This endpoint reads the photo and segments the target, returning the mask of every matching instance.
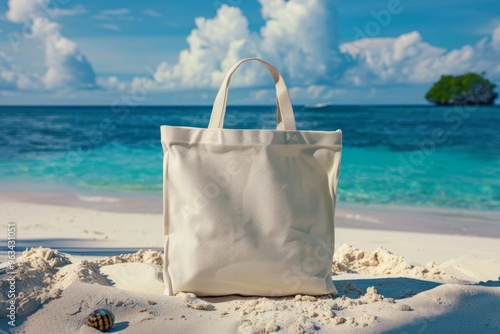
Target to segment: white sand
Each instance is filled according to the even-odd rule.
[[[1,276],[0,330],[19,333],[99,333],[84,324],[87,316],[96,308],[108,308],[115,314],[116,322],[111,332],[136,333],[312,333],[350,332],[368,333],[391,332],[495,333],[500,331],[500,239],[404,232],[378,231],[340,228],[336,230],[337,249],[334,256],[333,279],[339,291],[339,296],[294,296],[283,298],[254,298],[234,296],[200,299],[189,293],[171,297],[162,295],[161,268],[162,223],[159,215],[109,213],[75,208],[19,203],[0,203],[0,228],[6,231],[7,223],[16,222],[19,243],[23,246],[42,246],[17,254],[18,273],[16,281],[17,299],[17,316],[15,329],[8,325],[6,315],[8,285],[5,274]],[[138,247],[157,249],[137,251]],[[121,253],[127,254],[119,256],[107,256]]]

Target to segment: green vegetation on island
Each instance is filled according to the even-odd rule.
[[[492,105],[498,95],[494,90],[496,85],[484,78],[484,72],[480,75],[475,73],[468,73],[460,76],[445,75],[441,76],[440,80],[429,90],[425,96],[426,100],[427,100],[438,105]]]

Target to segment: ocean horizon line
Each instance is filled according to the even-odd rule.
[[[320,109],[323,107],[382,107],[392,108],[405,107],[424,107],[444,109],[448,107],[457,107],[453,105],[436,105],[428,103],[422,104],[338,104],[319,103],[315,104],[293,104],[294,107],[307,107]],[[34,107],[51,108],[98,108],[117,106],[125,106],[128,104],[60,104],[56,105],[42,104],[33,104],[21,105],[13,104],[11,105],[7,104],[5,105],[0,105],[0,108],[30,108]],[[135,108],[141,108],[146,107],[151,108],[174,107],[214,107],[210,104],[142,104],[144,105],[129,106]],[[227,107],[274,107],[276,104],[232,104]],[[475,107],[483,108],[499,108],[500,104],[495,104],[491,105],[479,105]]]

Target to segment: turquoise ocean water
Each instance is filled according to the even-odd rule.
[[[337,201],[344,203],[361,203],[488,210],[497,210],[500,206],[500,107],[468,107],[356,106],[330,106],[311,108],[295,107],[298,130],[343,130],[344,147]],[[104,107],[0,107],[0,190],[5,196],[16,193],[25,195],[49,192],[77,195],[84,200],[111,201],[115,198],[157,198],[161,196],[162,178],[162,152],[159,136],[159,127],[164,124],[184,126],[207,127],[212,107]],[[271,106],[229,107],[224,125],[228,128],[249,129],[273,128],[275,124],[275,109]]]

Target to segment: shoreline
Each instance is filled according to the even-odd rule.
[[[17,239],[16,243],[18,251],[39,246],[57,249],[75,256],[93,257],[118,255],[124,253],[136,252],[141,249],[163,250],[163,221],[161,213],[139,213],[104,211],[87,208],[49,204],[44,204],[15,201],[0,201],[0,210],[3,214],[0,220],[0,228],[6,229],[8,224],[15,223],[17,228]],[[392,250],[404,256],[409,256],[422,265],[429,261],[443,261],[453,257],[470,254],[497,258],[497,253],[488,251],[498,243],[500,236],[493,235],[479,236],[468,234],[446,233],[442,231],[423,230],[423,225],[418,232],[411,228],[411,221],[408,214],[401,216],[405,211],[400,208],[387,211],[383,208],[369,208],[359,207],[346,209],[343,205],[336,210],[335,233],[335,247],[345,243],[367,250],[372,250],[381,246]],[[443,240],[447,240],[448,249],[436,255],[432,250],[442,246]],[[1,245],[0,250],[0,260],[4,260],[7,245]],[[439,216],[430,214],[424,218],[428,224],[435,223],[430,218]],[[393,226],[398,220],[401,226]]]
[[[418,206],[408,206],[389,204],[369,204],[337,202],[334,221],[336,228],[349,228],[427,233],[500,238],[500,211],[440,207]],[[0,203],[21,203],[47,205],[57,207],[79,208],[104,212],[162,215],[162,194],[146,193],[86,192],[80,192],[68,187],[62,187],[54,189],[49,188],[29,191],[8,187],[0,192]]]

